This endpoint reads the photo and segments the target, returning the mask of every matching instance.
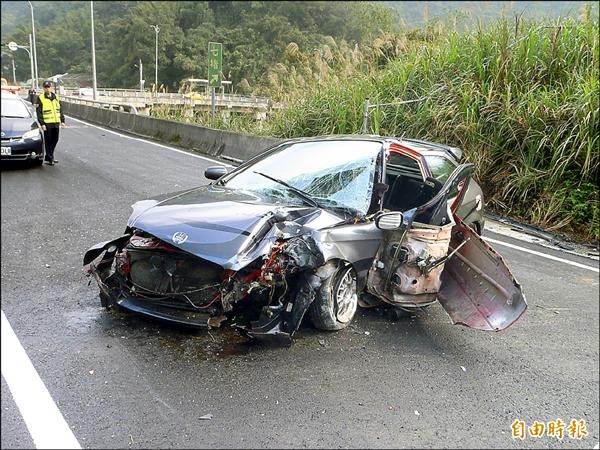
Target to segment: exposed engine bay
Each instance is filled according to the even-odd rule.
[[[235,316],[245,307],[255,310],[254,319],[262,315],[262,322],[253,324],[264,332],[294,334],[306,309],[300,314],[294,311],[294,301],[311,303],[301,295],[312,292],[318,283],[318,275],[305,273],[323,265],[323,257],[314,241],[306,236],[274,241],[269,254],[238,271],[226,270],[216,264],[199,258],[162,241],[140,230],[133,230],[132,236],[125,236],[108,247],[104,256],[96,265],[90,263],[88,273],[93,274],[100,286],[103,306],[112,307],[124,302],[128,305],[132,302],[132,298],[141,299],[154,311],[156,319],[164,314],[184,325],[195,327],[218,327],[223,320]],[[246,320],[243,314],[235,324],[241,329],[250,325],[251,313]],[[265,327],[275,316],[284,318],[280,327]],[[304,286],[298,290],[297,285]]]

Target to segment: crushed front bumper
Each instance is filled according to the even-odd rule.
[[[102,280],[94,264],[90,265],[89,273],[93,275],[98,284],[101,294],[105,298],[107,303],[105,306],[116,306],[122,309],[156,320],[195,329],[208,329],[210,316],[207,312],[188,311],[188,310],[156,304],[150,301],[123,294],[119,296],[114,295],[112,291]]]
[[[170,308],[159,305],[153,305],[152,303],[130,296],[119,298],[115,303],[118,307],[146,317],[175,325],[196,329],[208,329],[210,316],[208,313],[202,312],[189,311],[180,309]]]

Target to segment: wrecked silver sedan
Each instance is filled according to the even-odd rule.
[[[351,323],[359,304],[366,307],[382,301],[404,310],[419,308],[439,301],[454,323],[481,330],[501,330],[514,323],[528,307],[520,286],[500,256],[463,219],[480,213],[480,203],[462,213],[474,165],[456,163],[438,176],[429,169],[417,141],[365,136],[294,139],[280,144],[228,173],[224,167],[210,167],[205,174],[213,183],[160,199],[137,201],[123,236],[95,245],[85,254],[83,264],[99,285],[101,304],[108,308],[116,306],[149,317],[195,328],[217,327],[228,322],[251,337],[289,340],[306,314],[319,330],[339,330]]]

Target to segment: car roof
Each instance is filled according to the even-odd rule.
[[[285,139],[283,142],[287,143],[306,142],[330,141],[343,140],[350,140],[369,141],[384,142],[386,138],[376,135],[366,135],[362,134],[360,135],[340,134],[336,135],[335,134],[331,135],[326,135],[307,137],[301,137]]]
[[[422,155],[442,155],[449,156],[458,161],[462,156],[462,150],[457,148],[438,143],[427,141],[414,139],[395,137],[387,137],[376,135],[371,135],[361,134],[357,135],[351,134],[340,134],[338,135],[330,135],[307,137],[292,138],[284,141],[285,143],[308,142],[343,140],[374,141],[384,143],[396,143],[408,148]]]
[[[401,138],[400,143],[405,146],[424,155],[436,154],[449,156],[457,161],[459,161],[462,157],[462,150],[459,148],[446,145],[423,140]]]

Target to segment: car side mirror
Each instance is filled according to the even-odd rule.
[[[212,180],[216,180],[220,178],[228,172],[226,168],[223,166],[211,166],[206,169],[204,174],[206,178]]]
[[[388,212],[380,215],[376,218],[375,223],[376,227],[382,230],[397,230],[402,226],[403,222],[404,216],[402,212]]]

